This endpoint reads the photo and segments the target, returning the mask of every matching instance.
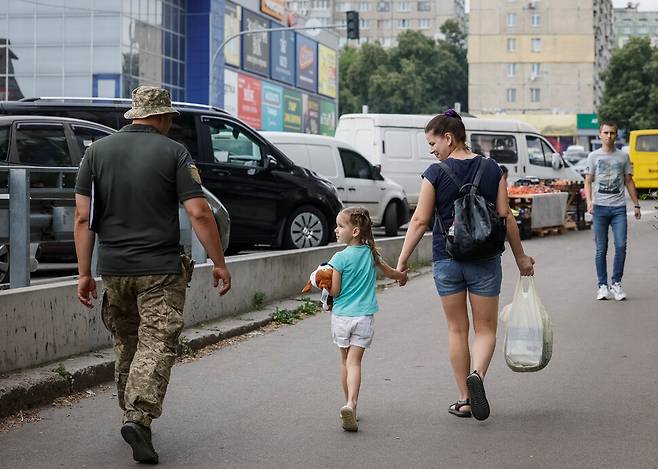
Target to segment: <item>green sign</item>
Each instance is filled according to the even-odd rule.
[[[301,132],[302,130],[302,118],[303,112],[302,101],[302,97],[301,93],[286,89],[283,94],[283,127],[284,131]]]
[[[577,129],[599,129],[599,123],[598,118],[596,114],[577,114]]]
[[[330,136],[334,136],[335,129],[336,125],[336,107],[335,102],[326,100],[320,100],[320,134]]]

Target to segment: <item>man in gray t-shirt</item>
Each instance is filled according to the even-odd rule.
[[[587,161],[585,188],[588,212],[593,215],[593,226],[595,234],[596,253],[595,260],[598,284],[597,300],[607,300],[611,293],[617,301],[627,298],[621,284],[625,262],[627,235],[627,226],[625,190],[626,187],[634,204],[636,219],[640,219],[641,213],[636,190],[632,177],[632,171],[629,155],[616,149],[615,144],[617,133],[617,124],[602,123],[600,127],[600,137],[603,147],[589,154]],[[612,280],[612,285],[608,288],[607,261],[608,234],[611,226],[613,234],[615,249]]]

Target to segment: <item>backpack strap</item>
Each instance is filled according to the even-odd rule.
[[[484,157],[482,157],[478,165],[478,168],[473,181],[472,185],[470,189],[470,194],[474,194],[478,191],[480,182],[484,172],[486,168],[486,163]]]
[[[459,189],[463,186],[463,181],[459,178],[456,175],[452,170],[445,162],[441,161],[437,163],[448,177],[456,184]]]

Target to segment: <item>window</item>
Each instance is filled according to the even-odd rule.
[[[339,151],[345,175],[346,178],[373,179],[372,168],[365,158],[357,153],[347,149],[339,148]]]
[[[360,2],[358,8],[359,11],[361,11],[365,12],[370,10],[370,3],[366,2]]]
[[[212,146],[214,162],[253,167],[262,166],[263,160],[260,145],[243,132],[243,130],[233,124],[214,120],[208,121]]]
[[[532,52],[540,52],[541,50],[541,39],[539,38],[532,38],[531,41],[531,48]]]
[[[553,149],[542,138],[535,136],[526,136],[526,142],[527,144],[529,161],[531,165],[548,167],[552,167],[552,159]]]
[[[417,5],[417,6],[418,11],[423,11],[427,12],[431,11],[431,2],[427,1],[419,1]]]
[[[533,14],[531,17],[531,23],[533,27],[537,27],[540,26],[540,15],[538,14]]]
[[[359,22],[360,24],[360,29],[364,30],[369,29],[369,21],[365,19],[362,18],[361,17]]]
[[[515,52],[516,50],[516,39],[514,38],[508,38],[507,41],[507,51],[510,52]]]
[[[506,94],[507,102],[512,103],[516,102],[516,89],[514,88],[509,88],[506,90]]]
[[[430,19],[428,18],[420,18],[418,21],[418,29],[430,29],[431,27]]]
[[[199,154],[198,149],[196,128],[196,124],[194,115],[186,112],[181,112],[180,115],[173,119],[172,126],[169,132],[168,137],[184,145],[193,159],[197,159]]]
[[[96,129],[75,125],[72,126],[73,132],[80,149],[81,156],[84,154],[88,146],[92,143],[110,134],[107,133],[107,132]]]
[[[541,100],[541,90],[538,88],[531,88],[530,90],[531,98],[531,102],[536,103],[540,102]]]
[[[516,164],[518,161],[518,155],[516,139],[514,135],[502,134],[491,135],[487,134],[471,134],[471,146],[474,153],[480,154],[492,158],[498,163]]]
[[[303,167],[309,169],[311,168],[310,161],[306,145],[301,144],[297,144],[277,143],[275,146],[298,166]]]
[[[399,20],[398,21],[398,29],[408,29],[410,25],[410,20],[406,19],[401,19]]]
[[[507,15],[507,25],[508,27],[512,27],[516,26],[517,21],[517,17],[516,13],[510,13],[508,14]]]
[[[403,12],[408,12],[409,10],[409,2],[405,2],[407,1],[403,2],[399,2],[398,5],[398,11]]]
[[[642,34],[643,35],[648,33],[648,27],[643,25],[643,26],[638,27],[638,34]]]
[[[389,12],[390,10],[390,2],[384,1],[378,1],[376,6],[376,10],[379,12]]]
[[[16,133],[16,146],[20,163],[27,165],[50,166],[72,166],[72,162],[62,124],[19,124]]]
[[[377,25],[379,29],[390,29],[391,27],[391,20],[377,20]]]
[[[10,128],[9,126],[0,127],[0,162],[3,162],[7,160],[8,156],[9,140]]]
[[[632,28],[629,26],[624,26],[623,29],[623,34],[630,35],[632,31]]]
[[[658,135],[642,135],[637,137],[636,145],[635,149],[639,152],[658,152]]]
[[[540,75],[541,71],[541,64],[539,63],[533,63],[531,67],[531,75],[535,76],[535,77]]]
[[[511,63],[507,64],[507,76],[510,77],[514,77],[516,76],[517,64],[515,63]]]

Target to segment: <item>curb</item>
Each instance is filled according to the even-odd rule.
[[[111,347],[101,350],[69,358],[64,360],[38,367],[0,375],[0,418],[5,418],[18,412],[50,404],[58,398],[87,390],[91,387],[113,381],[114,377],[114,352]],[[299,305],[301,298],[293,298],[270,303],[262,310],[250,312],[211,323],[200,324],[184,329],[181,337],[185,338],[189,347],[195,351],[229,338],[235,337],[261,328],[272,322],[272,316],[276,309],[293,309]],[[431,267],[420,267],[418,271],[410,273],[409,278],[412,279],[431,271]],[[396,283],[387,279],[378,282],[378,288],[386,288]],[[321,295],[317,292],[303,296],[312,300],[319,300]]]

